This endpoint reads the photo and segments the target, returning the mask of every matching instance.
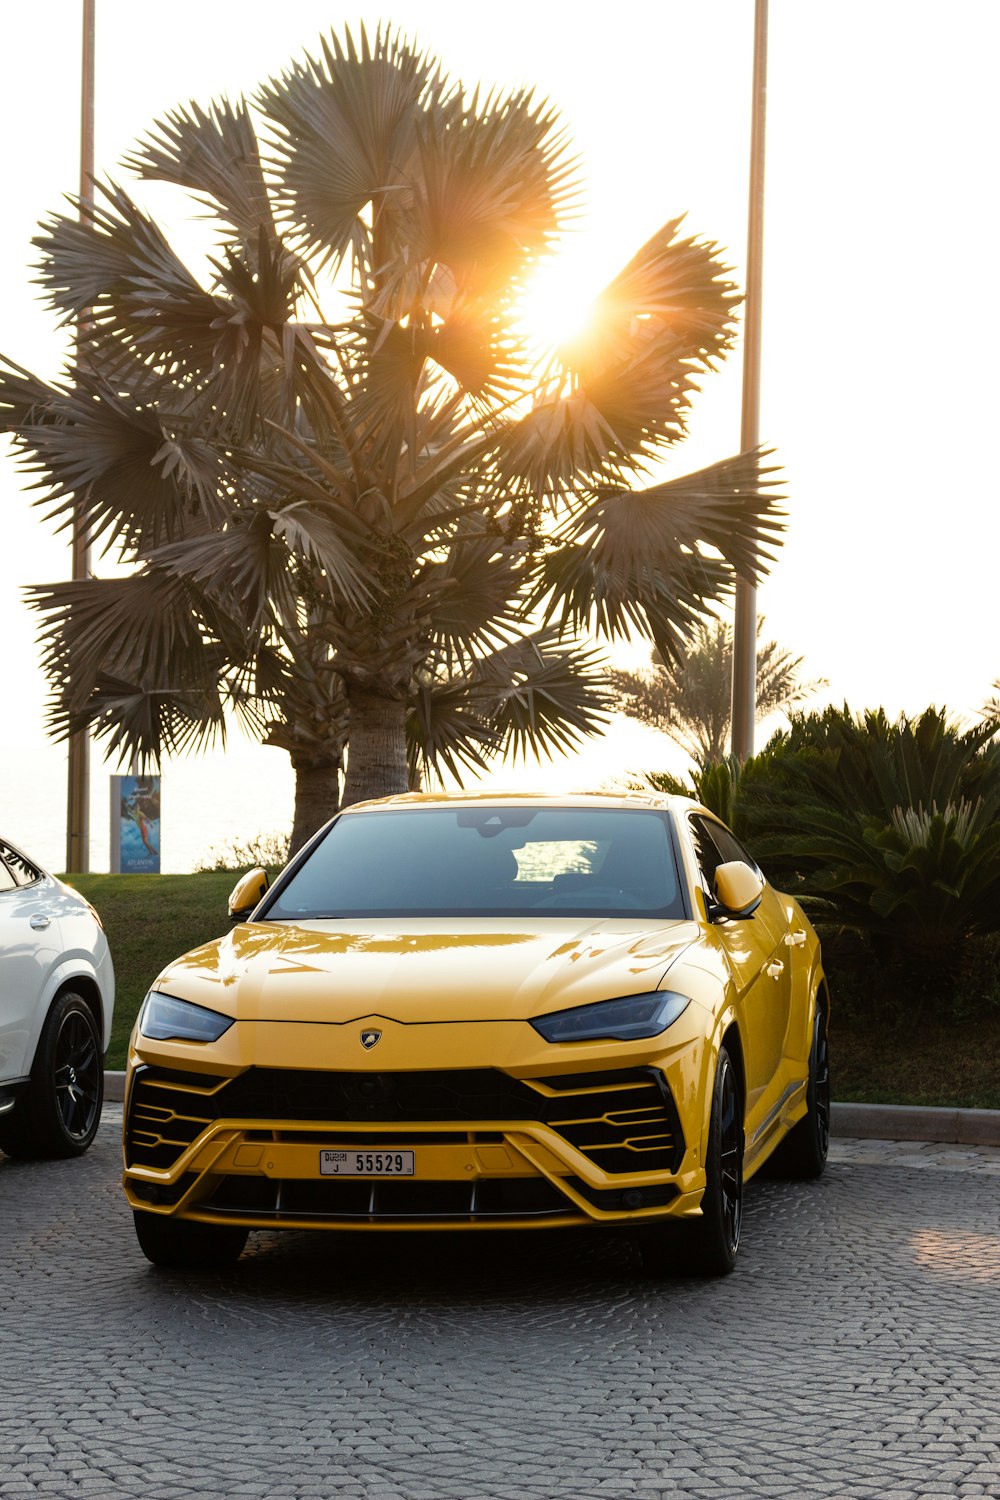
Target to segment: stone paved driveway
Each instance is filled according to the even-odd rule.
[[[1000,1151],[843,1141],[820,1184],[753,1184],[739,1269],[722,1283],[648,1283],[626,1238],[599,1235],[400,1237],[257,1236],[235,1274],[188,1277],[153,1272],[139,1254],[119,1187],[116,1129],[110,1118],[87,1159],[28,1167],[0,1157],[0,1496],[2,1500],[230,1497],[383,1500],[595,1500],[602,1496],[861,1497],[882,1500],[1000,1494]]]

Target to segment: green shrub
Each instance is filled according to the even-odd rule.
[[[961,977],[963,948],[970,937],[1000,931],[1000,749],[992,723],[964,731],[933,707],[914,720],[889,721],[881,708],[855,716],[846,708],[793,716],[790,728],[773,739],[738,786],[743,833],[777,885],[801,897],[816,915],[866,935],[890,985],[916,998],[922,993],[954,996]]]
[[[247,840],[232,839],[211,847],[194,866],[194,873],[203,873],[227,871],[240,873],[258,866],[271,870],[283,868],[290,856],[290,838],[288,834],[272,832],[259,834]]]
[[[720,762],[713,762],[692,771],[687,782],[665,772],[649,772],[645,774],[646,783],[657,791],[693,798],[711,811],[742,837],[745,833],[740,784],[754,775],[755,762],[752,758],[741,764],[735,757],[731,756]]]
[[[759,754],[740,765],[732,759],[694,771],[688,783],[655,772],[646,777],[651,786],[695,797],[729,824],[748,845],[776,886],[797,896],[829,932],[856,934],[854,974],[868,975],[867,989],[884,1004],[912,1007],[926,997],[945,1001],[953,1013],[968,1007],[972,989],[987,1003],[997,987],[971,977],[968,943],[1000,930],[1000,743],[996,719],[964,731],[935,707],[912,719],[889,720],[882,708],[855,715],[847,706],[792,715],[789,728],[775,735]]]

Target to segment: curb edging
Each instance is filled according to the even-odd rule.
[[[1000,1146],[1000,1110],[834,1102],[831,1113],[831,1131],[834,1136],[843,1138],[902,1140],[982,1146]]]
[[[967,1109],[844,1102],[833,1102],[831,1116],[831,1131],[836,1138],[904,1140],[984,1146],[1000,1146],[1000,1110]],[[105,1099],[109,1102],[123,1102],[125,1073],[121,1071],[105,1071]]]

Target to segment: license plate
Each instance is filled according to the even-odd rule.
[[[335,1175],[364,1177],[413,1176],[415,1168],[415,1153],[411,1151],[359,1150],[331,1150],[320,1151],[320,1175]]]

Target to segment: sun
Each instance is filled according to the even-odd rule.
[[[518,301],[519,313],[517,320],[529,341],[543,354],[580,343],[586,336],[593,322],[595,302],[601,290],[600,279],[593,266],[567,254],[554,256],[543,263],[527,283]]]

